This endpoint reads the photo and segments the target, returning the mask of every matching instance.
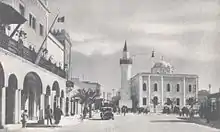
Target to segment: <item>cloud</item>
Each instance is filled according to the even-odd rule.
[[[105,80],[101,77],[111,73],[102,74],[96,68],[107,69],[111,69],[109,65],[118,67],[118,60],[120,57],[119,53],[120,53],[126,39],[128,43],[129,51],[133,54],[142,52],[150,55],[152,49],[154,48],[158,56],[162,55],[172,60],[173,63],[178,66],[178,72],[192,72],[194,71],[201,76],[203,82],[202,86],[205,87],[206,83],[213,83],[213,87],[220,85],[212,80],[211,77],[213,76],[218,79],[220,77],[214,72],[220,70],[216,65],[220,64],[219,59],[220,52],[219,45],[220,41],[219,34],[220,28],[219,13],[220,5],[218,0],[128,0],[61,0],[48,0],[51,6],[51,10],[56,10],[58,4],[59,6],[61,14],[66,15],[66,22],[62,26],[68,30],[73,41],[73,52],[79,52],[89,58],[82,60],[86,62],[90,60],[94,61],[94,66],[91,70],[91,64],[88,68],[89,63],[83,63],[84,67],[79,66],[76,71],[78,70],[90,74],[92,79],[102,80],[107,85],[114,86],[108,81],[112,79]],[[133,72],[140,72],[140,69],[146,69],[147,64],[144,56],[138,61],[139,65],[136,65]],[[102,65],[98,62],[103,62],[106,58],[114,56],[108,65]],[[115,76],[112,73],[110,78],[121,76],[115,72]],[[209,68],[210,73],[203,72],[208,68]],[[99,74],[94,78],[95,71]],[[113,85],[117,80],[112,80]],[[119,87],[117,82],[114,87]],[[102,68],[98,65],[104,66]]]

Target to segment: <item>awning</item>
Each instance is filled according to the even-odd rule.
[[[0,22],[2,22],[4,24],[23,24],[26,20],[23,16],[12,7],[9,5],[2,2],[0,2]]]

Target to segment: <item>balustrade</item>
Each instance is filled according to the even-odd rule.
[[[38,54],[34,51],[28,48],[23,45],[22,41],[18,41],[18,42],[10,38],[10,37],[3,33],[0,33],[0,47],[5,49],[25,59],[33,63],[35,62],[37,55]],[[56,64],[54,64],[48,60],[47,60],[43,57],[42,57],[39,63],[39,66],[58,75],[64,79],[66,74],[64,70],[59,67],[56,66]]]

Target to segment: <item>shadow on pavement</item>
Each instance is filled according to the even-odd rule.
[[[103,120],[98,118],[94,118],[92,119],[88,119],[90,120],[94,120],[98,121]]]
[[[49,128],[62,127],[59,125],[54,125],[56,124],[50,125],[41,124],[35,123],[29,123],[31,124],[27,124],[27,128]]]
[[[185,122],[189,123],[189,121],[181,120],[153,120],[149,122],[156,123],[167,123],[165,122],[169,123],[170,122],[174,123],[177,122],[175,123],[181,122]]]
[[[220,121],[211,121],[210,123],[206,123],[206,120],[205,119],[201,119],[200,117],[187,118],[177,117],[179,119],[187,121],[190,123],[198,124],[199,125],[208,126],[213,128],[220,129]]]

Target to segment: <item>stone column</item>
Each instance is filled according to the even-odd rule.
[[[19,88],[18,93],[18,123],[21,123],[21,113],[22,115],[21,108],[21,90]]]
[[[44,105],[45,107],[44,102],[45,102],[44,98],[45,100],[45,96],[46,95],[42,94],[40,96],[40,108],[39,115],[39,119],[38,123],[43,124],[44,124],[45,114],[44,115],[45,110]]]
[[[183,106],[187,105],[186,104],[186,78],[184,76],[183,85]]]
[[[33,102],[32,101],[33,105],[33,118],[38,120],[39,115],[38,110],[39,112],[37,105],[37,100],[38,102],[36,95],[34,95]]]
[[[72,102],[70,104],[72,105],[70,106],[71,108],[70,112],[71,110],[70,114],[72,117],[73,113],[73,99],[72,98],[70,102]]]
[[[16,125],[19,121],[19,115],[20,117],[19,112],[19,108],[20,110],[19,105],[19,91],[17,88],[15,91],[15,101],[14,99],[15,103],[15,109],[14,113],[15,111],[14,120],[14,121]]]
[[[143,95],[142,96],[143,85],[143,81],[142,76],[139,76],[139,107],[142,107],[143,103],[142,99]]]
[[[68,113],[71,117],[71,98],[69,98],[68,109]]]
[[[150,108],[151,100],[151,85],[150,74],[148,77],[148,88],[149,92],[148,99],[148,101],[149,99],[148,104]]]
[[[79,104],[77,99],[76,106],[76,114],[79,114],[78,111],[79,108],[78,107]]]
[[[6,101],[5,103],[6,96],[6,92],[5,94],[6,88],[4,87],[2,88],[0,89],[2,89],[2,93],[0,101],[1,101],[1,108],[0,113],[1,111],[0,115],[1,113],[1,121],[0,122],[1,128],[3,128],[5,124],[5,116],[6,112],[5,114],[5,109],[6,105],[5,107],[6,103],[5,105]]]
[[[57,97],[57,106],[61,107],[60,106],[60,97]]]
[[[196,77],[196,93],[195,91],[196,97],[196,101],[198,101],[198,95],[199,88],[198,84],[199,86],[198,81],[198,77]]]
[[[51,107],[52,106],[51,101],[51,95],[48,95],[48,103],[50,106]]]
[[[64,97],[63,99],[62,97],[62,111],[65,112],[65,102],[66,102]]]
[[[161,105],[163,109],[164,101],[164,90],[163,85],[164,79],[162,75],[161,78],[161,102],[162,104]]]

